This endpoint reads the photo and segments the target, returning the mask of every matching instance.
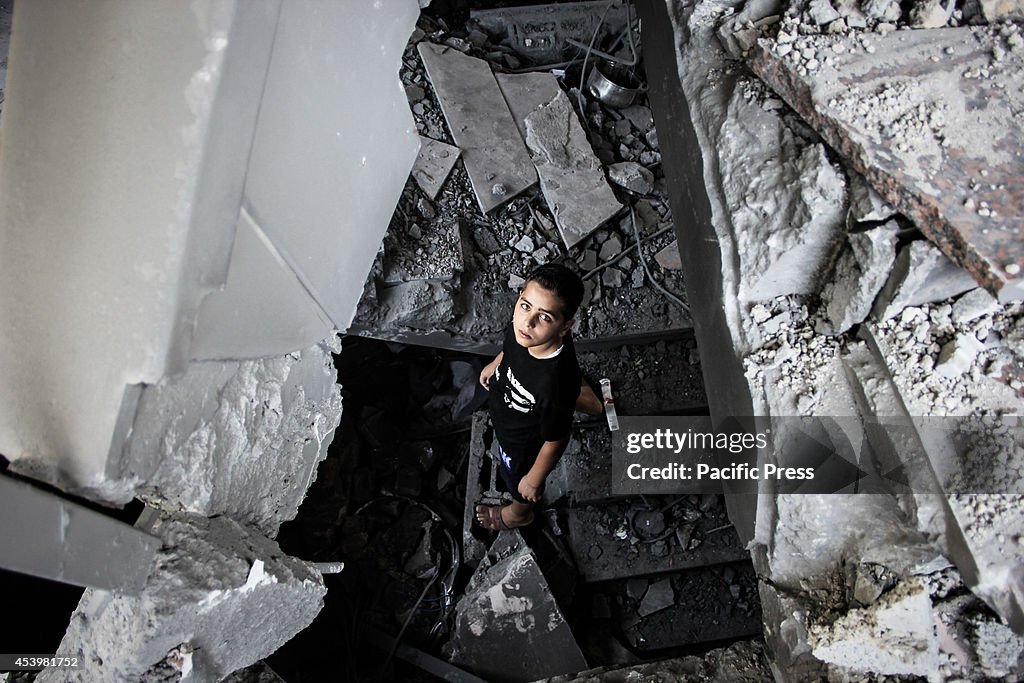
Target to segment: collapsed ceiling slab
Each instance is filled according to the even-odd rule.
[[[1020,193],[1020,179],[1024,171],[1023,131],[1019,113],[1024,105],[1024,54],[1011,48],[997,29],[987,27],[959,28],[895,32],[865,36],[802,36],[775,43],[760,42],[751,61],[752,68],[893,204],[916,224],[946,255],[971,272],[977,281],[1006,302],[1023,299],[1024,241],[1019,233],[1024,214],[1024,198]]]

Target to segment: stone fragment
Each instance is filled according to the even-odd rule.
[[[731,56],[738,59],[743,58],[743,53],[734,36],[736,32],[749,24],[753,24],[767,17],[780,14],[781,4],[779,0],[752,0],[745,3],[741,11],[722,22],[717,31],[717,35],[722,45]]]
[[[521,289],[525,284],[525,278],[515,274],[509,275],[508,285],[509,289],[517,291]]]
[[[405,86],[406,95],[410,102],[416,102],[425,98],[426,94],[423,87],[420,85],[414,84]]]
[[[943,376],[953,378],[964,374],[973,364],[977,356],[984,348],[984,344],[970,334],[958,334],[955,339],[945,344],[940,351],[935,367],[935,372]]]
[[[621,287],[623,283],[623,272],[613,267],[609,267],[602,272],[602,284],[612,287]]]
[[[455,141],[462,150],[463,160],[481,209],[485,214],[516,196],[536,182],[536,175],[518,129],[487,62],[428,42],[420,42],[418,49]],[[497,186],[504,188],[500,194],[492,190]]]
[[[849,181],[850,217],[853,223],[888,220],[895,214],[895,210],[883,200],[877,192],[866,180],[862,175],[851,169],[848,173]]]
[[[528,236],[523,236],[512,245],[516,250],[525,253],[533,252],[535,246],[533,240]]]
[[[865,0],[862,4],[862,8],[866,15],[876,21],[894,21],[900,18],[900,8],[898,0]]]
[[[550,208],[566,247],[571,248],[618,212],[621,206],[606,181],[600,164],[595,157],[581,125],[565,94],[560,91],[554,99],[527,117],[527,142],[534,156],[534,163],[541,180],[541,189]]]
[[[885,320],[896,315],[905,308],[944,300],[973,288],[977,284],[971,275],[951,262],[939,249],[926,240],[918,240],[906,246],[899,252],[888,280],[879,294],[872,312],[876,319]]]
[[[865,232],[848,234],[846,247],[839,256],[831,279],[825,286],[821,294],[827,322],[824,332],[828,334],[840,334],[866,318],[879,291],[885,283],[896,255],[895,250],[898,228],[894,220]]]
[[[587,663],[530,548],[523,547],[476,576],[457,606],[452,636],[452,662],[490,680],[535,680],[586,669]]]
[[[622,244],[620,238],[614,234],[602,244],[598,255],[601,261],[606,261],[619,255],[622,250]]]
[[[943,5],[942,0],[918,0],[910,10],[910,25],[915,28],[924,29],[940,28],[946,25],[954,6],[954,2],[949,2],[949,12]]]
[[[653,188],[654,174],[643,166],[635,162],[619,162],[608,167],[608,178],[614,183],[637,194],[644,195],[649,194]]]
[[[645,617],[668,607],[675,603],[675,596],[670,578],[664,578],[653,583],[649,586],[641,602],[637,611],[641,617]]]
[[[985,290],[981,288],[976,288],[963,295],[953,304],[952,313],[953,323],[962,324],[968,323],[982,316],[994,313],[1000,308],[999,303]]]
[[[860,672],[872,672],[877,674],[925,676],[937,669],[939,662],[938,642],[934,632],[931,605],[926,584],[921,579],[913,578],[899,585],[868,608],[851,610],[828,626],[812,625],[809,630],[809,638],[814,656],[824,661]]]
[[[963,27],[929,31],[896,31],[863,37],[801,36],[793,45],[801,51],[830,49],[831,66],[813,73],[803,68],[795,52],[781,58],[760,46],[751,62],[752,68],[860,173],[952,260],[967,269],[978,282],[1004,302],[1024,299],[1024,242],[1007,227],[1024,212],[1021,194],[1005,189],[1018,186],[1024,171],[1024,128],[1017,113],[1020,109],[1019,93],[1024,91],[1024,54],[1003,50],[1003,37],[978,28]],[[889,0],[867,3],[874,13]],[[899,12],[899,4],[892,1],[888,6]]]
[[[421,147],[412,171],[412,175],[421,189],[431,200],[435,199],[445,181],[454,167],[461,153],[458,148],[440,141],[421,136]]]
[[[642,105],[635,105],[635,104],[621,110],[621,112],[628,120],[641,134],[645,134],[652,130],[654,126],[653,116],[649,107]]]
[[[1019,21],[1024,20],[1024,2],[1021,0],[980,0],[981,10],[984,17],[988,22],[994,23],[1007,20],[1014,21]]]
[[[294,518],[321,461],[325,458],[341,416],[341,395],[331,353],[340,350],[332,338],[323,343],[286,355],[248,361],[208,361],[191,363],[185,372],[144,388],[136,410],[133,427],[115,470],[120,478],[141,480],[137,495],[146,502],[170,510],[186,510],[208,516],[225,515],[275,537],[281,523]]]
[[[655,255],[655,259],[663,268],[673,270],[682,270],[681,259],[679,249],[678,241],[674,241],[662,249]]]
[[[811,0],[808,11],[811,18],[814,23],[819,26],[823,26],[828,24],[841,18],[840,14],[831,4],[828,0]]]
[[[487,226],[477,226],[473,232],[474,240],[483,253],[489,256],[497,252],[501,249],[501,245],[498,241],[493,232]]]
[[[82,665],[77,669],[47,669],[35,680],[52,683],[59,681],[125,681],[158,680],[147,676],[147,672],[168,667],[172,660],[191,662],[193,680],[219,680],[229,673],[263,659],[311,623],[320,610],[326,590],[321,575],[310,564],[284,554],[275,542],[223,516],[211,518],[183,513],[159,517],[149,509],[136,525],[164,541],[142,594],[134,595],[86,589],[58,649],[62,653],[80,655]]]
[[[978,658],[978,662],[984,675],[995,678],[1002,678],[1019,672],[1019,659],[1024,647],[1024,639],[1006,625],[986,617],[976,617],[971,625],[971,641]]]

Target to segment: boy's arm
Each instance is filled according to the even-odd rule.
[[[528,501],[533,503],[538,501],[546,478],[555,467],[567,446],[570,437],[566,436],[565,438],[557,441],[545,441],[540,449],[537,459],[527,474],[523,476],[518,487],[520,495]]]
[[[494,359],[494,360],[484,367],[480,374],[479,381],[482,386],[489,391],[489,385],[490,381],[503,358],[503,350]]]

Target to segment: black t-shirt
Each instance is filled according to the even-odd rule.
[[[496,437],[499,443],[512,460],[512,470],[527,469],[532,466],[544,441],[556,441],[567,437],[571,429],[575,403],[579,393],[581,375],[570,334],[564,337],[562,351],[554,358],[536,359],[516,341],[511,324],[506,331],[503,347],[504,356],[490,383],[489,407]]]

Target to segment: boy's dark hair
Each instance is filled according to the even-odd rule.
[[[576,313],[584,295],[584,286],[580,277],[564,265],[551,263],[538,266],[526,279],[525,283],[535,282],[542,287],[552,291],[561,299],[563,307],[562,313],[566,321],[572,319]]]

